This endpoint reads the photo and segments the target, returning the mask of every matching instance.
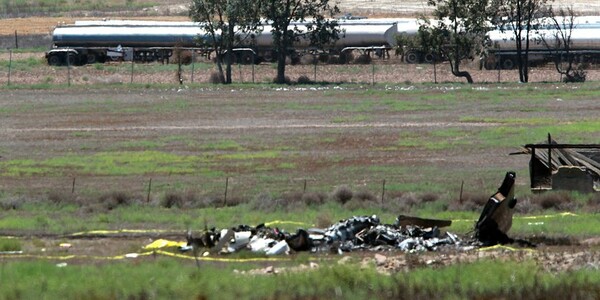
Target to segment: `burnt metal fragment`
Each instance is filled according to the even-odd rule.
[[[516,177],[516,173],[511,171],[506,173],[504,180],[496,193],[489,198],[475,226],[475,238],[485,245],[504,244],[515,242],[514,240],[508,237],[507,233],[510,229],[512,225],[512,219],[517,200],[514,196],[514,185]]]

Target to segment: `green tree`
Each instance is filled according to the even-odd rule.
[[[583,82],[586,78],[586,72],[582,65],[575,67],[575,62],[577,55],[573,52],[571,36],[576,25],[576,16],[572,7],[561,8],[556,12],[552,9],[550,10],[548,31],[551,34],[545,35],[541,35],[542,42],[554,58],[554,65],[557,72],[564,76],[564,82]]]
[[[275,80],[276,83],[285,83],[285,73],[286,57],[293,54],[293,44],[301,40],[307,41],[313,46],[321,48],[337,40],[339,31],[337,26],[337,22],[327,19],[327,17],[332,17],[340,12],[337,5],[330,5],[329,0],[260,0],[261,5],[261,15],[267,19],[271,24],[273,41],[273,52],[277,59],[277,76]],[[302,22],[302,26],[297,24]]]
[[[496,8],[496,24],[501,26],[502,30],[509,30],[513,32],[516,50],[516,58],[519,74],[519,80],[524,83],[528,82],[530,38],[530,34],[536,30],[535,28],[540,24],[545,13],[546,4],[549,0],[493,0],[492,6]]]
[[[206,32],[204,37],[198,37],[205,46],[211,47],[215,53],[217,66],[220,78],[223,83],[231,83],[231,66],[235,60],[234,49],[236,44],[240,39],[257,30],[260,23],[259,12],[259,3],[255,1],[239,0],[193,0],[190,7],[189,14],[192,20],[199,23],[200,28]],[[223,68],[223,59],[225,59],[226,66],[225,75]]]
[[[461,62],[466,59],[472,59],[477,56],[482,52],[486,34],[489,29],[488,22],[490,18],[489,4],[487,0],[429,0],[428,5],[436,7],[433,12],[434,20],[423,20],[423,25],[420,26],[418,37],[420,41],[421,48],[433,53],[437,57],[448,59],[451,69],[452,74],[458,77],[464,77],[468,83],[473,83],[473,79],[469,72],[460,69]]]

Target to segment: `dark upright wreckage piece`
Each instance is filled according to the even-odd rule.
[[[497,192],[489,198],[475,226],[475,237],[485,245],[504,244],[515,242],[514,240],[508,237],[507,233],[510,229],[512,225],[512,218],[514,209],[517,201],[514,195],[514,185],[516,177],[515,172],[507,172],[503,181]]]

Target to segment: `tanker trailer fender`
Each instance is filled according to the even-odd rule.
[[[70,66],[79,64],[80,60],[79,55],[81,54],[76,49],[70,48],[56,48],[50,50],[45,53],[45,57],[49,65],[54,66],[68,65]]]

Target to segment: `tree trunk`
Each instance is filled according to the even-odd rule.
[[[285,77],[286,57],[286,53],[280,49],[277,54],[277,73],[276,82],[274,83],[282,84],[286,83]]]
[[[452,59],[450,59],[451,69],[453,75],[457,77],[464,77],[467,81],[470,84],[474,83],[472,77],[469,72],[465,71],[460,71],[459,69],[460,63],[460,59],[456,58]]]
[[[234,30],[234,26],[235,22],[232,20],[229,25],[228,28],[228,37],[227,46],[227,61],[226,76],[225,83],[230,84],[232,83],[232,67],[234,56],[233,48]]]
[[[219,75],[219,80],[222,82],[220,83],[225,83],[224,70],[223,71],[222,60],[222,55],[220,52],[216,52],[216,57],[217,67]]]

